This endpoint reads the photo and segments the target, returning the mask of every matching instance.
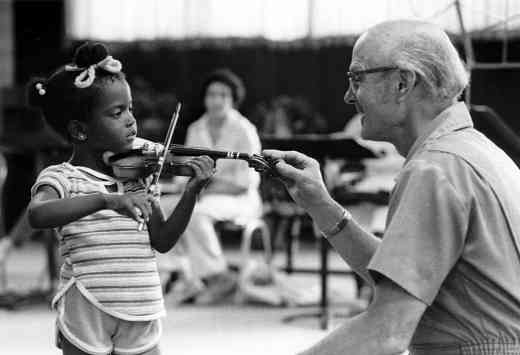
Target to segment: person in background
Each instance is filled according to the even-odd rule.
[[[208,304],[218,302],[233,292],[236,287],[236,275],[229,270],[215,226],[215,222],[224,220],[243,221],[261,216],[262,209],[259,191],[260,176],[243,161],[221,159],[216,161],[216,172],[202,193],[184,234],[173,252],[174,263],[181,266],[180,278],[173,287],[173,297],[178,301],[193,299],[198,303]],[[261,146],[256,127],[237,110],[245,97],[245,89],[241,79],[229,69],[217,69],[209,74],[204,80],[201,91],[201,96],[206,112],[188,127],[185,145],[204,147],[211,149],[252,153],[260,153]],[[164,208],[168,209],[175,205],[175,195],[170,198],[166,195],[163,201]],[[177,191],[175,185],[164,183],[162,189],[164,193]]]

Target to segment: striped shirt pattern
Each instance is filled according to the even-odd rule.
[[[138,225],[135,220],[111,210],[100,210],[57,229],[60,251],[64,259],[60,274],[60,285],[56,302],[71,284],[75,283],[78,288],[92,303],[105,312],[121,319],[136,321],[157,319],[165,314],[161,286],[156,263],[155,253],[151,246],[147,229],[138,232]],[[88,168],[74,166],[67,163],[47,167],[41,172],[32,190],[33,195],[40,185],[49,185],[57,191],[62,199],[102,192],[108,192],[107,185],[116,185],[118,194],[130,190],[134,191],[145,184],[133,182],[126,186],[106,175]]]

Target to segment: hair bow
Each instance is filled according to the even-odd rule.
[[[119,73],[122,69],[122,65],[120,61],[115,59],[111,56],[108,56],[96,64],[93,64],[87,67],[79,67],[75,64],[65,66],[65,71],[81,71],[76,77],[74,83],[77,88],[85,88],[91,86],[95,79],[96,75],[96,68],[100,68],[107,71],[111,73]]]

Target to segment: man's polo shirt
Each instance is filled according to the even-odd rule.
[[[474,129],[470,115],[464,103],[457,103],[440,113],[431,123],[427,132],[414,143],[391,196],[386,230],[381,244],[370,262],[368,267],[376,278],[381,274],[390,279],[428,306],[417,328],[412,341],[411,352],[417,354],[520,354],[520,170],[506,154],[482,134]]]

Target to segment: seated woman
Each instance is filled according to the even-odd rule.
[[[230,273],[214,226],[216,221],[225,220],[239,221],[259,217],[261,213],[261,202],[258,190],[260,179],[259,175],[243,161],[229,160],[218,160],[216,164],[216,173],[201,194],[190,221],[182,238],[175,248],[176,262],[181,264],[184,272],[183,279],[183,295],[176,295],[181,298],[196,295],[196,303],[214,303],[231,293],[236,285],[236,277]],[[228,69],[219,69],[208,75],[202,86],[202,97],[206,113],[188,127],[186,145],[204,147],[212,149],[253,153],[260,153],[261,148],[259,136],[254,125],[237,110],[245,95],[245,90],[240,78]],[[166,209],[173,208],[167,194],[163,200]],[[163,193],[167,193],[169,188],[166,184],[163,188]]]

